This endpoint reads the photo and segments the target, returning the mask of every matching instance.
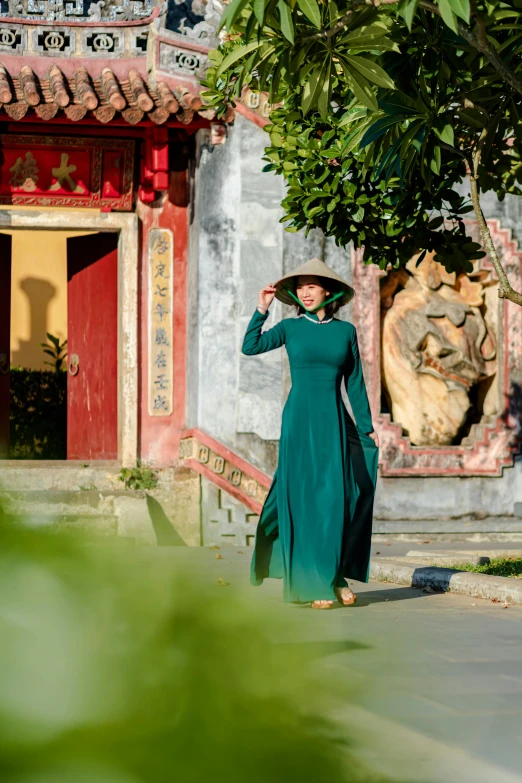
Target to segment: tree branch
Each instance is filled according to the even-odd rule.
[[[518,305],[522,306],[522,293],[515,291],[509,282],[508,278],[497,254],[490,231],[483,213],[480,202],[478,179],[478,171],[481,161],[481,157],[487,138],[489,129],[485,127],[482,132],[476,147],[472,154],[472,167],[469,171],[471,198],[481,235],[483,244],[492,262],[498,277],[499,283],[499,289],[498,294],[500,298],[508,299]]]
[[[504,62],[498,55],[496,51],[487,39],[483,20],[476,15],[475,18],[479,34],[477,35],[468,27],[461,22],[457,20],[457,29],[459,34],[472,46],[483,54],[507,83],[520,94],[522,95],[522,81]],[[419,5],[422,8],[440,16],[440,11],[438,7],[428,0],[420,0]]]
[[[302,41],[319,40],[321,39],[328,40],[334,37],[336,33],[345,27],[358,6],[366,5],[364,0],[361,2],[355,2],[352,8],[347,11],[338,21],[333,27],[327,30],[323,30],[303,38]]]

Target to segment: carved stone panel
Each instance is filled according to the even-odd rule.
[[[98,57],[117,56],[123,54],[124,49],[123,42],[123,31],[116,28],[108,29],[103,27],[95,28],[82,29],[82,53],[92,57]]]
[[[65,56],[69,56],[76,52],[76,37],[73,29],[69,28],[45,27],[30,27],[31,47],[32,51],[40,55],[45,55],[54,57],[58,55]]]
[[[413,260],[405,269],[382,272],[375,267],[365,267],[359,253],[354,253],[354,283],[357,293],[354,303],[354,316],[373,415],[380,435],[380,467],[383,476],[432,475],[501,475],[503,467],[510,466],[521,445],[520,430],[521,415],[519,393],[522,376],[522,309],[510,302],[498,300],[496,279],[488,257],[476,263],[473,274],[457,277],[449,274],[428,256],[417,268]],[[494,240],[512,284],[519,290],[522,286],[522,255],[508,230],[502,229],[498,221],[492,219],[490,226]],[[478,240],[478,227],[470,221],[467,230]]]
[[[6,26],[0,27],[0,53],[9,54],[22,54],[27,47],[27,30],[21,25]]]
[[[160,42],[159,63],[160,69],[171,72],[179,72],[191,75],[197,75],[202,74],[206,66],[207,61],[207,57],[204,53],[178,47],[166,42]]]
[[[483,415],[496,415],[499,411],[497,372],[497,339],[498,283],[490,270],[482,268],[479,261],[470,275],[451,273],[433,259],[434,253],[428,253],[420,264],[414,256],[403,269],[392,270],[381,280],[380,289],[382,320],[382,379],[385,404],[394,422],[400,423],[413,445],[436,446],[457,444],[469,433],[470,425],[479,422]],[[486,299],[486,288],[492,288],[492,296]]]

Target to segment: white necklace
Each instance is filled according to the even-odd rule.
[[[330,319],[324,320],[326,319],[320,320],[315,320],[309,317],[306,313],[302,313],[297,317],[304,317],[311,322],[317,325],[319,325],[329,323],[333,320],[333,315]]]

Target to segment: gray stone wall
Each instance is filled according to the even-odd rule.
[[[189,294],[188,425],[199,427],[271,475],[277,466],[277,448],[282,410],[291,383],[284,349],[256,357],[243,356],[240,349],[245,329],[254,310],[259,289],[317,254],[347,279],[351,280],[350,254],[316,230],[309,235],[287,233],[279,222],[284,185],[281,179],[262,172],[265,133],[239,114],[224,146],[210,147],[206,133],[199,132],[197,160],[193,176],[193,212],[191,222],[189,260]],[[444,519],[513,514],[514,502],[522,502],[522,459],[512,469],[505,469],[502,478],[379,478],[374,517],[385,520]],[[502,204],[487,199],[488,214],[500,217],[502,224],[522,233],[522,215],[518,200],[508,199]],[[290,314],[292,309],[277,302],[272,306],[267,328]],[[203,515],[210,518],[213,495],[209,490]],[[351,320],[351,308],[340,310],[340,317]]]
[[[264,132],[239,116],[225,144],[218,147],[210,147],[205,131],[198,134],[197,164],[193,175],[193,196],[194,210],[191,221],[189,251],[189,343],[187,420],[189,426],[197,426],[269,473],[275,471],[282,405],[282,363],[279,351],[249,360],[240,353],[241,344],[246,327],[256,305],[258,289],[281,275],[283,254],[283,230],[278,221],[281,215],[282,182],[261,172]],[[269,325],[275,324],[281,317],[280,306],[272,308]]]

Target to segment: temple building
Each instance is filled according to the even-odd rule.
[[[212,0],[184,3],[147,0],[1,0],[0,19],[0,490],[19,515],[76,519],[79,525],[152,543],[251,545],[258,515],[276,465],[281,411],[289,389],[288,367],[283,350],[255,358],[240,355],[241,341],[260,288],[315,254],[352,281],[358,296],[342,315],[357,325],[367,385],[381,442],[380,476],[375,513],[378,534],[438,535],[522,532],[522,308],[497,299],[495,276],[487,257],[467,276],[448,275],[430,257],[399,272],[364,267],[358,253],[338,248],[316,231],[308,237],[286,233],[279,222],[284,184],[261,170],[269,105],[266,96],[248,92],[220,121],[200,98],[200,81],[222,7]],[[522,210],[516,198],[487,202],[494,238],[515,288],[522,289]],[[276,302],[268,325],[291,313]],[[147,487],[142,475],[147,467],[154,469],[157,487]],[[135,470],[134,492],[124,489],[121,480]]]

